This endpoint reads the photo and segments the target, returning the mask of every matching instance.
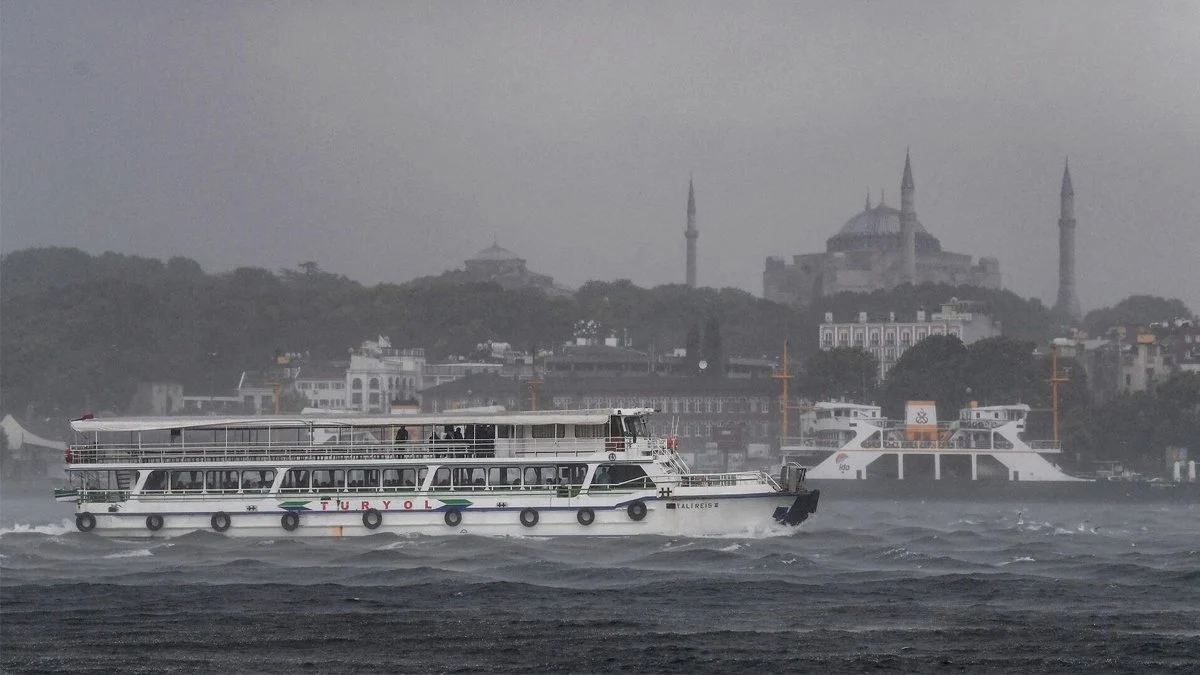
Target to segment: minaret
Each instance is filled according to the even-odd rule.
[[[1064,167],[1060,197],[1059,242],[1059,286],[1057,300],[1054,307],[1055,311],[1077,322],[1082,316],[1076,292],[1075,277],[1075,237],[1076,221],[1074,215],[1074,194],[1069,169],[1069,160]]]
[[[915,241],[917,219],[915,211],[914,198],[915,188],[913,179],[909,154],[907,150],[901,188],[901,205],[899,217],[900,221],[902,256],[902,276],[900,283],[917,284]]]
[[[698,237],[698,231],[696,227],[696,210],[693,182],[689,178],[689,186],[687,208],[687,227],[685,231],[686,245],[686,283],[689,288],[696,288],[697,282],[696,241]]]

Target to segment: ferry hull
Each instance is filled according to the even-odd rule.
[[[837,502],[876,500],[927,500],[999,502],[1008,501],[1128,503],[1200,503],[1200,483],[1162,483],[1115,481],[986,481],[911,479],[872,479],[862,480],[810,479],[806,482],[811,489],[819,489],[824,496]]]
[[[565,505],[509,504],[503,507],[452,506],[417,498],[416,508],[404,509],[402,501],[393,509],[372,509],[372,515],[360,508],[341,508],[343,502],[327,501],[327,509],[271,509],[255,504],[256,510],[246,511],[246,504],[213,504],[210,510],[198,504],[128,502],[116,511],[105,510],[102,505],[86,505],[76,517],[85,519],[81,529],[106,536],[164,538],[199,531],[219,531],[228,536],[260,538],[365,536],[375,534],[440,536],[459,535],[496,536],[631,536],[635,535],[702,536],[747,534],[790,529],[816,510],[816,496],[780,492],[767,495],[732,494],[681,498],[636,496],[608,505],[581,503]],[[294,529],[285,528],[286,514],[294,514]]]

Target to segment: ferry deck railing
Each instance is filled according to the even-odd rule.
[[[578,439],[509,439],[398,442],[330,442],[321,444],[289,443],[245,443],[226,445],[200,444],[151,444],[136,446],[125,444],[101,444],[73,445],[67,453],[67,462],[72,465],[117,464],[286,462],[291,461],[486,458],[495,457],[498,450],[513,458],[543,458],[584,457],[604,453],[625,452],[640,449],[648,456],[664,452],[665,440],[656,438],[640,439],[636,445],[629,438],[602,438]]]

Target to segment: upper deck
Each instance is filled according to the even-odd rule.
[[[319,414],[289,416],[183,417],[88,419],[71,422],[76,436],[67,456],[68,465],[110,465],[159,463],[332,461],[510,457],[514,458],[573,457],[633,451],[644,457],[666,451],[665,439],[647,438],[645,417],[655,411],[645,408],[511,413],[477,412],[395,416],[343,416]]]

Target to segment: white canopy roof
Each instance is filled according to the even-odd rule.
[[[624,408],[591,410],[520,412],[449,412],[433,414],[393,415],[366,415],[314,414],[252,416],[159,417],[90,419],[71,421],[71,428],[78,432],[135,432],[174,429],[228,429],[364,427],[370,428],[453,424],[480,424],[525,425],[556,424],[592,425],[607,423],[611,415],[642,415],[654,412],[651,408]]]
[[[20,423],[9,413],[0,422],[0,426],[6,435],[10,447],[15,449],[29,445],[61,451],[66,449],[67,445],[63,442],[45,439],[24,429]]]

